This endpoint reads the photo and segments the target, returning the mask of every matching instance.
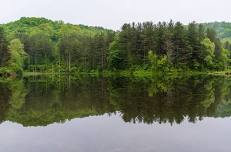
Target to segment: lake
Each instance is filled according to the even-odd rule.
[[[220,152],[230,152],[231,130],[231,78],[224,77],[204,76],[173,78],[158,78],[148,79],[126,78],[117,77],[115,78],[104,78],[80,77],[75,79],[68,77],[40,77],[39,76],[25,78],[21,80],[8,80],[0,82],[0,136],[0,152],[114,152]]]

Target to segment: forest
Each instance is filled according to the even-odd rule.
[[[229,41],[228,31],[225,36],[224,32],[230,24],[226,23],[213,23],[199,24],[195,22],[185,25],[179,22],[160,22],[156,24],[151,22],[124,24],[119,31],[114,31],[109,29],[105,29],[101,27],[94,27],[82,25],[75,25],[58,21],[53,21],[48,19],[31,17],[32,18],[23,17],[20,20],[0,25],[0,76],[21,75],[25,72],[44,73],[67,73],[71,74],[111,72],[127,71],[131,73],[138,71],[144,71],[152,73],[170,73],[173,71],[223,71],[229,69],[231,56],[231,44]]]

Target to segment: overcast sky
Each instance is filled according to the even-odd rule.
[[[18,19],[25,16],[28,17],[34,16],[35,17],[45,17],[51,19],[58,20],[62,20],[66,22],[77,24],[83,24],[97,26],[102,26],[108,28],[115,29],[119,29],[123,23],[135,21],[135,22],[150,21],[156,22],[161,21],[169,21],[171,18],[175,21],[179,21],[186,23],[193,21],[201,22],[220,21],[231,21],[231,0],[1,0],[0,9],[0,23],[4,23]]]

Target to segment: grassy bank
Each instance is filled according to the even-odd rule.
[[[154,72],[150,70],[130,70],[112,71],[106,70],[101,72],[96,70],[93,70],[89,72],[80,72],[62,73],[41,72],[24,72],[23,75],[24,77],[35,76],[50,76],[67,75],[71,75],[71,77],[87,76],[100,77],[100,76],[107,77],[127,77],[144,78],[161,77],[159,76],[172,77],[181,77],[188,76],[205,75],[224,76],[231,76],[231,70],[217,71],[199,71],[185,70],[179,69],[181,70],[171,70],[163,72]]]

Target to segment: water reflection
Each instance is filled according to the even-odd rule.
[[[194,123],[203,119],[203,117],[229,117],[231,114],[231,78],[205,76],[199,77],[171,79],[166,78],[147,80],[142,80],[123,78],[81,78],[74,80],[67,78],[58,79],[45,77],[37,77],[27,78],[23,80],[14,80],[4,81],[0,83],[0,121],[3,122],[8,120],[19,123],[25,126],[45,126],[57,122],[61,123],[74,118],[79,118],[107,114],[112,115],[118,111],[125,122],[138,123],[145,123],[149,124],[156,123],[180,123],[187,119],[190,122]]]

